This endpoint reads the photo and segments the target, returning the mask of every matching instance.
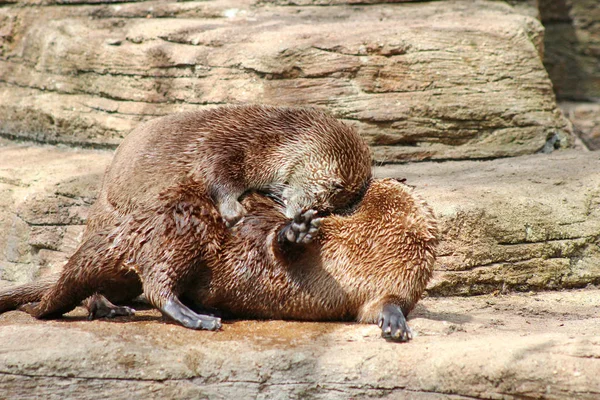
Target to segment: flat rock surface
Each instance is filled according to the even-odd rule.
[[[556,106],[551,83],[541,61],[543,28],[539,21],[502,2],[459,0],[411,3],[350,4],[310,1],[277,3],[247,0],[166,2],[158,1],[17,1],[0,7],[0,134],[10,138],[17,137],[55,143],[70,143],[113,148],[139,121],[173,112],[240,102],[322,106],[360,129],[379,161],[435,160],[483,158],[532,154],[542,149],[548,140],[563,147],[570,145],[571,131]]]
[[[409,322],[417,335],[410,343],[390,343],[382,339],[377,326],[342,323],[308,323],[273,321],[238,321],[226,323],[221,332],[200,332],[163,322],[156,311],[140,311],[136,316],[107,321],[87,321],[83,309],[77,309],[60,321],[38,321],[24,313],[14,311],[0,315],[0,391],[6,399],[57,398],[97,399],[166,398],[203,398],[220,399],[243,398],[312,398],[343,399],[361,397],[393,399],[488,399],[542,398],[547,399],[597,399],[600,394],[600,289],[459,298],[427,298],[420,303]]]

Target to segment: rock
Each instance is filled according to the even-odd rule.
[[[552,80],[558,98],[562,100],[581,101],[600,100],[600,23],[600,7],[597,0],[539,0],[541,17],[546,30],[545,39],[545,52],[544,63]]]
[[[0,315],[0,389],[6,399],[44,398],[113,399],[151,398],[266,398],[283,399],[294,398],[335,399],[361,398],[412,399],[488,399],[503,398],[596,399],[600,391],[600,341],[596,332],[600,322],[600,289],[578,291],[464,298],[423,299],[409,321],[417,336],[410,343],[389,343],[382,339],[377,326],[342,323],[310,323],[271,321],[238,321],[226,323],[220,332],[192,331],[176,325],[161,322],[157,311],[139,311],[137,317],[119,317],[116,321],[86,321],[84,310],[78,309],[62,320],[38,321],[23,313],[14,311]]]
[[[441,221],[442,239],[434,279],[428,288],[430,295],[457,295],[490,293],[495,291],[572,288],[600,282],[600,153],[573,150],[489,161],[462,161],[383,166],[376,168],[376,175],[407,178],[407,183],[415,186],[433,207]],[[93,201],[104,169],[113,154],[108,151],[75,149],[7,143],[0,151],[0,196],[5,205],[0,209],[0,285],[28,281],[36,276],[58,271],[78,244],[89,206]]]
[[[167,2],[57,1],[47,0],[40,2],[21,1],[0,7],[0,131],[6,138],[26,138],[48,143],[64,143],[113,149],[137,122],[168,113],[239,102],[322,106],[356,126],[372,146],[376,160],[390,162],[501,157],[536,153],[549,141],[563,147],[571,145],[570,130],[555,103],[550,81],[539,57],[543,49],[543,28],[539,21],[503,3],[492,1],[453,1],[401,4],[339,4],[322,7],[323,1],[276,2],[246,1]]]
[[[490,161],[427,163],[380,167],[376,172],[380,176],[393,176],[407,179],[407,183],[415,185],[433,207],[441,221],[442,237],[434,279],[428,289],[431,295],[469,295],[511,290],[542,290],[584,286],[589,283],[600,283],[600,152],[566,151],[547,155],[543,154]]]
[[[112,152],[91,150],[79,150],[65,147],[35,146],[4,141],[0,146],[0,283],[31,281],[33,277],[59,271],[69,255],[74,251],[78,244],[87,218],[87,212],[95,197],[104,169],[112,157]]]
[[[561,102],[560,106],[564,113],[573,124],[574,132],[578,135],[589,150],[600,150],[600,103],[587,103],[565,102]]]

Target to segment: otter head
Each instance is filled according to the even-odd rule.
[[[283,190],[281,196],[286,207],[286,216],[291,219],[296,213],[313,209],[317,211],[322,215],[333,213],[346,213],[351,211],[360,201],[370,181],[370,173],[365,179],[355,182],[342,179],[338,177],[331,179],[296,179],[287,184]]]
[[[344,189],[341,183],[335,182],[329,184],[325,183],[306,182],[302,185],[287,185],[282,194],[282,198],[286,208],[286,217],[293,218],[298,212],[302,212],[313,209],[322,214],[333,212],[340,200],[335,201],[340,197],[346,197]]]

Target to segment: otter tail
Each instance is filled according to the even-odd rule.
[[[47,276],[33,282],[6,288],[0,291],[0,314],[4,312],[16,309],[20,306],[27,303],[40,301],[45,292],[53,287],[58,280],[59,274]]]

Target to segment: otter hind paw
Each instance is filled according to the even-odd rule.
[[[378,325],[382,330],[382,337],[393,341],[404,342],[413,338],[413,334],[399,306],[391,304],[388,304],[383,307],[378,319]]]
[[[131,316],[135,315],[136,310],[130,307],[126,306],[115,306],[110,308],[98,310],[95,314],[90,313],[87,318],[91,320],[93,319],[106,318],[114,318],[120,316]]]
[[[220,318],[197,314],[176,299],[172,299],[167,301],[165,306],[161,310],[164,314],[185,327],[191,329],[215,331],[220,329],[222,325]]]
[[[292,243],[298,243],[307,244],[313,241],[317,234],[323,218],[317,218],[317,210],[309,210],[305,212],[298,211],[292,220],[285,226],[283,228],[280,233],[280,238]]]

